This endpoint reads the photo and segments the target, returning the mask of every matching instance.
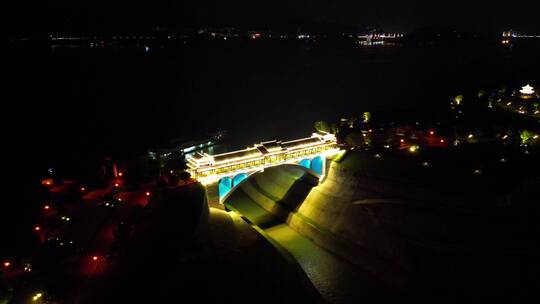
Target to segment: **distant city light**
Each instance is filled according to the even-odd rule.
[[[41,227],[39,226],[35,226],[34,229],[34,231],[40,231],[41,229]]]

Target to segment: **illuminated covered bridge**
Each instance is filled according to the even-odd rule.
[[[208,185],[218,182],[218,188],[220,200],[232,189],[238,185],[250,175],[266,168],[286,164],[296,164],[306,168],[319,177],[323,177],[325,173],[326,157],[340,152],[335,136],[327,133],[313,133],[311,137],[284,142],[275,140],[260,143],[246,149],[217,155],[211,155],[199,152],[187,158],[187,164],[191,175],[203,184]]]

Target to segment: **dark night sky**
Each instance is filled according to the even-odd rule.
[[[23,32],[29,33],[59,29],[67,29],[71,26],[94,29],[99,28],[129,28],[133,26],[151,26],[156,24],[178,26],[207,24],[258,25],[266,25],[270,27],[298,22],[330,22],[354,25],[373,25],[387,30],[408,31],[421,27],[433,26],[463,30],[498,33],[502,30],[510,28],[527,32],[540,33],[539,1],[530,0],[496,1],[455,0],[451,1],[436,1],[422,0],[406,1],[386,0],[366,1],[358,0],[354,1],[342,0],[333,1],[313,0],[288,0],[254,1],[241,0],[229,1],[199,1],[191,2],[167,0],[154,0],[141,3],[134,1],[108,1],[100,0],[64,1],[23,1],[16,1],[7,17],[12,33]]]

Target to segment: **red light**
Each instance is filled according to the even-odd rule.
[[[115,183],[114,186],[118,188],[119,187],[119,183]]]
[[[434,135],[434,131],[429,131],[430,136],[431,135]]]
[[[445,142],[444,139],[441,139],[440,142],[443,143]]]
[[[3,264],[4,267],[7,268],[12,264],[8,261],[5,261]]]
[[[93,256],[92,259],[93,261],[97,261],[98,260],[98,256]]]
[[[35,226],[34,229],[34,231],[40,231],[41,227],[39,226]]]
[[[119,172],[118,175],[118,176],[122,177],[123,176],[123,172]]]
[[[403,143],[406,141],[404,139],[400,139],[400,142]]]
[[[152,194],[150,192],[146,192],[145,194],[146,196],[150,196]]]
[[[45,205],[44,208],[45,210],[49,210],[50,208],[50,206],[49,205]]]
[[[371,129],[369,129],[368,132],[370,132],[370,133],[374,131]]]
[[[86,189],[85,187],[80,187],[80,191],[84,192]]]

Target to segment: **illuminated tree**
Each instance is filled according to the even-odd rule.
[[[460,105],[462,103],[464,96],[461,94],[454,97],[454,102],[456,105]]]
[[[535,134],[532,132],[528,130],[523,130],[520,132],[520,136],[522,144],[526,144],[529,143],[532,138],[533,138]]]
[[[371,113],[369,112],[364,112],[362,116],[364,124],[365,123],[369,123],[369,122],[371,118]]]
[[[315,130],[321,132],[325,132],[330,133],[331,131],[329,124],[325,121],[316,121],[314,124],[314,126]]]

